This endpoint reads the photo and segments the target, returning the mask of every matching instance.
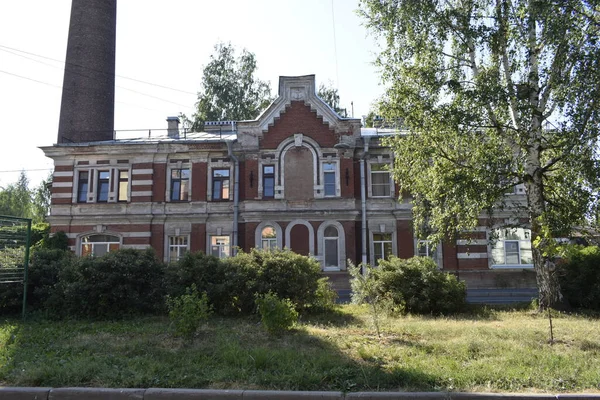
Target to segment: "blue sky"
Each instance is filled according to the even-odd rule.
[[[200,85],[202,68],[207,62],[215,44],[220,41],[231,42],[234,46],[255,52],[258,63],[257,77],[270,82],[275,94],[279,76],[316,74],[317,83],[330,82],[339,89],[341,105],[350,111],[350,102],[354,102],[354,117],[367,113],[370,106],[382,92],[376,67],[372,64],[377,50],[374,38],[370,37],[357,14],[358,0],[222,0],[218,1],[192,0],[119,0],[117,30],[115,130],[166,128],[165,118],[182,112],[191,115]],[[0,146],[0,187],[15,181],[21,169],[25,169],[33,184],[50,174],[52,163],[39,148],[56,142],[71,0],[20,0],[0,3],[0,112],[3,142]]]

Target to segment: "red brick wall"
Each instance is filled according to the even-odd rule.
[[[153,201],[160,202],[165,202],[166,180],[166,164],[154,164],[153,169]]]
[[[355,192],[355,164],[353,159],[347,158],[342,158],[340,164],[340,177],[341,193],[341,197],[346,198],[350,198],[355,197],[355,193],[357,193],[356,197],[360,198],[360,186],[359,187],[359,191]],[[346,179],[346,171],[348,171],[348,182]],[[358,178],[360,184],[360,174]]]
[[[444,242],[442,244],[443,266],[443,270],[457,270],[457,247],[450,243]]]
[[[413,230],[411,221],[399,220],[397,223],[397,239],[398,257],[406,259],[414,256],[414,243]]]
[[[156,252],[157,257],[160,259],[164,259],[164,225],[155,224],[157,225],[152,225],[150,243]],[[156,169],[155,172],[156,174]]]
[[[356,231],[356,221],[342,221],[341,223],[343,227],[345,232],[346,254],[346,259],[350,259],[355,261],[357,256],[356,252],[357,248],[355,245],[356,241],[356,235],[360,236],[360,231]]]
[[[259,179],[258,160],[248,159],[240,163],[240,200],[250,199],[254,199],[258,197],[258,187]],[[250,187],[250,177],[251,173],[253,178],[252,181],[252,187]]]
[[[305,105],[303,101],[292,101],[290,106],[286,107],[285,111],[281,113],[279,117],[264,135],[259,146],[264,149],[275,149],[281,141],[296,133],[301,133],[317,141],[321,147],[332,147],[338,141],[335,133],[327,124],[323,122],[322,118],[317,116],[316,112],[311,111],[310,107]]]
[[[208,170],[207,163],[192,163],[192,176],[191,191],[192,189],[191,200],[194,201],[206,201],[207,195],[207,176]]]
[[[191,252],[196,252],[201,251],[205,253],[206,251],[206,224],[192,224],[191,230],[190,249]]]

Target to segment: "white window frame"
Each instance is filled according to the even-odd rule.
[[[425,244],[426,248],[426,257],[432,258],[440,269],[442,268],[442,262],[443,258],[442,253],[442,245],[443,244],[439,243],[435,245],[435,250],[431,249],[433,248],[432,241],[425,239],[415,239],[414,248],[415,252],[415,256],[423,256],[419,252],[419,248],[421,244]],[[436,253],[433,257],[431,253],[433,251]]]
[[[95,247],[100,245],[107,246],[106,251],[103,255],[110,253],[110,244],[118,244],[117,250],[123,248],[122,239],[120,236],[113,233],[107,232],[97,233],[99,232],[91,232],[79,236],[78,241],[78,255],[83,257],[83,246],[87,244],[91,246],[92,250],[89,256],[95,256]],[[116,241],[92,242],[84,242],[85,238],[92,237],[95,236],[108,236],[113,237],[117,239]]]
[[[75,204],[96,203],[100,204],[109,203],[122,203],[129,202],[131,198],[131,193],[132,175],[131,166],[117,165],[112,162],[109,164],[95,164],[82,166],[78,166],[74,171],[74,176],[72,202]],[[109,172],[108,189],[107,201],[98,201],[98,187],[100,172]],[[128,175],[127,188],[127,199],[120,202],[118,196],[119,192],[119,176],[121,171],[127,171]],[[87,172],[88,176],[86,197],[85,201],[79,201],[80,173]]]
[[[186,203],[191,201],[192,189],[193,183],[193,175],[192,166],[190,162],[186,162],[174,160],[169,160],[167,171],[167,177],[165,198],[167,202],[174,203]],[[189,172],[189,174],[187,200],[171,200],[172,175],[172,170],[181,170],[186,168]]]
[[[233,200],[234,189],[234,183],[235,179],[233,166],[231,162],[220,160],[216,162],[209,162],[208,166],[207,177],[207,201],[214,202],[222,202],[229,201]],[[213,192],[213,171],[220,169],[225,169],[229,170],[229,197],[225,199],[214,200],[212,190]]]
[[[219,251],[217,257],[223,259],[221,258],[226,258],[231,256],[231,245],[232,247],[231,235],[223,234],[220,235],[216,234],[211,234],[208,238],[208,245],[207,254],[213,255],[213,238],[218,238],[222,239],[227,238],[228,243],[223,245],[218,243],[215,246],[219,247]],[[226,248],[226,251],[223,251],[222,248]]]
[[[280,225],[273,221],[264,221],[259,224],[255,230],[255,248],[262,248],[262,230],[266,227],[270,226],[275,230],[276,238],[276,248],[283,248],[282,244],[283,236],[283,231]]]
[[[498,228],[488,233],[488,257],[491,269],[512,268],[529,269],[534,267],[531,251],[532,246],[531,241],[531,230],[524,228]],[[518,263],[507,263],[506,250],[506,242],[517,242],[518,252]],[[531,259],[531,263],[522,263],[523,258],[526,257],[528,252]],[[512,238],[506,239],[507,234],[518,235],[518,238]],[[504,262],[497,262],[500,256]]]
[[[385,247],[384,244],[389,243],[391,247],[391,251],[390,256],[395,255],[394,246],[394,234],[391,232],[371,232],[370,236],[371,238],[371,257],[372,265],[378,265],[378,259],[376,259],[375,251],[376,247],[381,246],[381,253],[384,254]],[[390,240],[384,240],[386,241],[381,240],[375,241],[374,235],[390,235]]]
[[[167,262],[176,262],[181,259],[184,255],[190,251],[190,235],[169,235],[167,238]],[[177,254],[176,259],[171,259],[171,250],[175,248]],[[176,241],[179,239],[184,239],[186,243],[180,244],[182,243],[172,243],[172,239]]]
[[[337,160],[328,160],[326,159],[321,162],[321,171],[322,193],[322,197],[327,198],[332,198],[340,196],[339,163]],[[334,194],[326,194],[326,189],[325,176],[333,173],[334,177]],[[333,165],[333,171],[325,171],[325,165]]]
[[[324,271],[338,271],[346,269],[346,254],[345,231],[344,227],[340,222],[333,220],[328,220],[321,223],[317,230],[317,238],[318,246],[316,259],[320,262],[321,266]],[[325,230],[331,226],[337,229],[338,235],[335,239],[337,242],[337,249],[338,261],[336,266],[326,266],[325,262],[326,252],[326,240],[335,240],[331,237],[325,237]]]
[[[387,161],[379,160],[373,160],[368,162],[368,172],[369,182],[367,190],[368,190],[368,197],[375,198],[390,198],[395,197],[395,188],[391,173],[392,163]],[[387,173],[389,182],[389,195],[379,196],[373,194],[373,173]],[[373,171],[372,168],[375,165],[388,165],[388,171]]]

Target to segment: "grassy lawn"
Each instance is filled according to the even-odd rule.
[[[562,315],[555,318],[555,345],[548,345],[547,319],[529,311],[484,311],[456,318],[401,317],[381,320],[382,338],[377,337],[366,308],[355,306],[342,306],[335,314],[305,319],[295,331],[276,339],[265,334],[257,318],[213,318],[200,330],[193,342],[187,343],[171,336],[168,319],[159,317],[116,322],[88,322],[6,321],[0,325],[0,385],[17,386],[181,387],[202,388],[370,391],[385,390],[438,391],[443,390],[470,391],[551,392],[600,391],[600,320],[582,316]]]

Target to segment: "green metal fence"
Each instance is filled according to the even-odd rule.
[[[23,284],[23,296],[22,315],[25,319],[26,311],[27,289],[27,283],[29,260],[29,254],[31,242],[31,220],[29,219],[6,216],[0,216],[0,285],[6,285],[10,284],[14,285]]]

